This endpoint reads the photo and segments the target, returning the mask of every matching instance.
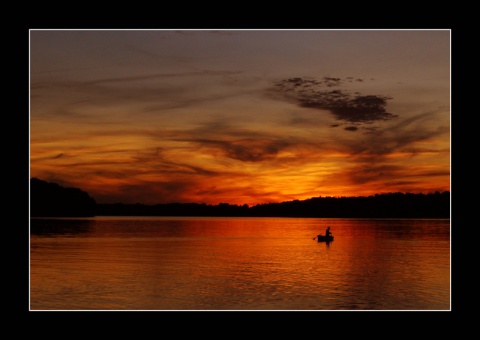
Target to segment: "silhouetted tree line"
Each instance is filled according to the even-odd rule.
[[[301,201],[297,200],[279,203],[261,204],[251,207],[251,216],[313,217],[362,218],[450,218],[450,192],[427,194],[423,194],[401,193],[397,192],[395,193],[377,194],[372,196],[362,197],[316,197]]]
[[[366,218],[450,218],[450,192],[437,192],[433,194],[390,193],[364,197],[317,197],[304,200],[296,200],[278,203],[261,204],[253,206],[222,203],[215,205],[192,203],[177,203],[150,205],[138,204],[97,204],[97,215],[152,216],[244,216],[259,217],[263,216],[274,217],[323,217]]]
[[[210,205],[203,203],[175,203],[148,205],[139,203],[133,204],[116,203],[112,204],[97,204],[87,193],[75,188],[63,188],[55,184],[46,182],[36,179],[31,179],[31,216],[148,216],[198,216],[293,217],[379,218],[450,218],[450,192],[437,192],[429,194],[395,193],[377,194],[372,196],[344,197],[316,197],[304,200],[296,200],[278,203],[269,203],[252,206],[223,203],[216,205]]]
[[[30,181],[30,215],[33,217],[88,217],[95,216],[96,210],[96,202],[88,193],[77,188],[66,188],[54,183],[47,182],[33,177]]]
[[[195,203],[174,203],[151,205],[146,205],[138,203],[132,204],[114,203],[116,204],[97,204],[97,215],[124,216],[250,216],[250,208],[246,205],[234,205],[226,203],[221,203],[217,205],[211,205]]]

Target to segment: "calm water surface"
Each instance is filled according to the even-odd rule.
[[[31,219],[30,231],[30,310],[450,310],[450,220],[426,219],[332,219],[294,218],[198,218],[171,217],[97,217],[81,219]],[[329,245],[312,239],[318,234],[324,233],[329,225],[335,238]]]

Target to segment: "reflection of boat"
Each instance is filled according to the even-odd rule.
[[[328,237],[324,235],[317,235],[317,241],[320,242],[329,242],[334,240],[334,237],[332,236],[328,236]]]

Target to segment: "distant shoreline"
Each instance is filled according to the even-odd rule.
[[[85,220],[97,218],[194,218],[203,218],[207,219],[212,218],[285,218],[289,218],[293,219],[297,218],[314,219],[322,218],[327,219],[363,219],[368,220],[372,219],[385,220],[412,220],[416,219],[421,220],[450,220],[450,217],[443,218],[421,217],[406,217],[402,218],[398,217],[314,217],[296,216],[292,217],[276,216],[189,216],[167,215],[157,216],[159,215],[151,215],[147,216],[143,215],[96,215],[94,216],[43,216],[42,217],[36,216],[31,216],[30,219],[33,220],[46,220],[53,219],[58,220],[85,219]]]
[[[345,199],[333,198],[326,199],[314,198],[303,201],[294,201],[256,205],[251,207],[234,205],[223,203],[219,205],[211,205],[192,203],[176,203],[151,205],[118,203],[112,204],[96,204],[89,209],[90,213],[79,212],[78,206],[73,212],[69,210],[45,211],[37,211],[29,216],[33,218],[83,218],[109,216],[126,217],[246,217],[311,218],[413,218],[440,219],[450,219],[450,202],[449,193],[438,194],[434,197],[423,197],[409,200],[409,197],[397,197],[402,202],[397,202],[389,197],[385,197],[374,199],[363,197]]]
[[[110,204],[98,203],[86,192],[76,188],[65,188],[56,184],[33,178],[31,182],[31,217],[84,217],[107,216],[174,216],[197,217],[304,217],[327,218],[450,218],[451,203],[449,191],[424,194],[403,193],[399,192],[352,197],[314,197],[304,200],[295,200],[276,203],[257,204],[253,206],[222,203],[215,205],[200,203],[173,203],[149,205],[138,203],[134,204],[114,203]]]
[[[151,205],[139,204],[96,204],[95,216],[163,216],[228,217],[301,217],[324,218],[450,218],[450,192],[430,194],[410,194],[394,193],[363,197],[342,197],[338,198],[328,197],[318,197],[301,201],[297,200],[278,203],[261,204],[250,207],[246,205],[239,205],[224,203],[213,205],[194,203],[175,203]]]

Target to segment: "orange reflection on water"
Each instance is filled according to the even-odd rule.
[[[438,230],[436,239],[424,231],[430,227],[406,222],[395,223],[390,221],[284,218],[124,218],[112,220],[95,219],[92,227],[80,236],[32,237],[31,266],[32,309],[83,309],[236,310],[386,309],[449,309],[449,249],[448,226],[445,233]],[[329,244],[316,242],[313,237],[323,232],[327,224],[331,226],[335,240]]]

